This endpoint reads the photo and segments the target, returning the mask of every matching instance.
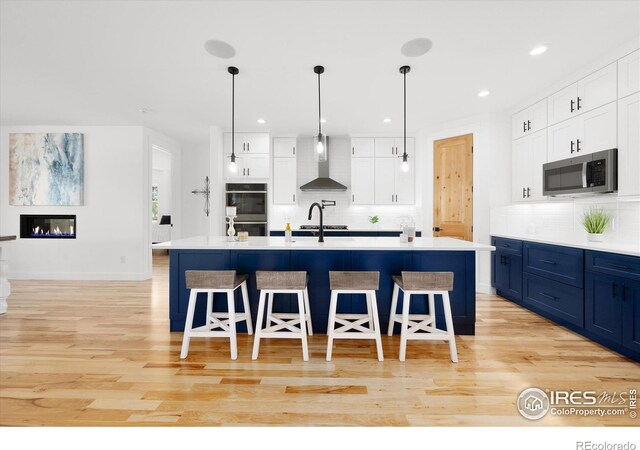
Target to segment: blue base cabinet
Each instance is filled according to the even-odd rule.
[[[497,237],[492,237],[492,243],[496,248],[492,257],[492,285],[499,295],[518,303],[530,310],[636,361],[640,362],[640,257],[637,257],[522,241]]]

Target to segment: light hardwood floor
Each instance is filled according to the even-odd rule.
[[[310,338],[310,362],[303,363],[299,342],[290,340],[263,340],[259,361],[251,361],[251,338],[240,334],[238,361],[230,361],[228,341],[217,339],[193,339],[188,359],[179,360],[181,333],[168,333],[168,257],[155,256],[154,280],[145,282],[14,281],[9,313],[0,317],[0,425],[98,426],[107,425],[310,425],[418,426],[435,425],[638,425],[637,418],[607,417],[548,416],[534,423],[521,418],[515,408],[516,395],[526,387],[620,391],[640,386],[639,365],[494,295],[478,295],[477,335],[457,337],[460,362],[452,365],[446,343],[410,342],[405,363],[398,362],[399,339],[384,337],[385,362],[377,362],[374,342],[337,341],[331,362],[325,362],[326,335],[315,335]]]

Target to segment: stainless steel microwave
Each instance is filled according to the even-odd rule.
[[[547,196],[574,195],[597,193],[606,193],[617,192],[617,176],[618,172],[617,161],[617,149],[611,149],[582,156],[574,157],[549,163],[543,164],[543,194]]]

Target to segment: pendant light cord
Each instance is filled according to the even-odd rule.
[[[235,74],[232,73],[232,135],[231,139],[232,147],[232,155],[235,159],[235,103]]]
[[[403,160],[406,161],[406,155],[407,157],[406,148],[406,71],[403,75],[404,85],[404,136],[403,147],[404,145],[403,152]]]
[[[319,136],[321,136],[321,94],[320,77],[321,73],[318,73],[318,108],[319,114],[318,118],[319,132]]]

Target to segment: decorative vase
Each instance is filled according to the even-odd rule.
[[[588,233],[588,241],[595,242],[603,242],[604,239],[604,235],[601,233]]]

